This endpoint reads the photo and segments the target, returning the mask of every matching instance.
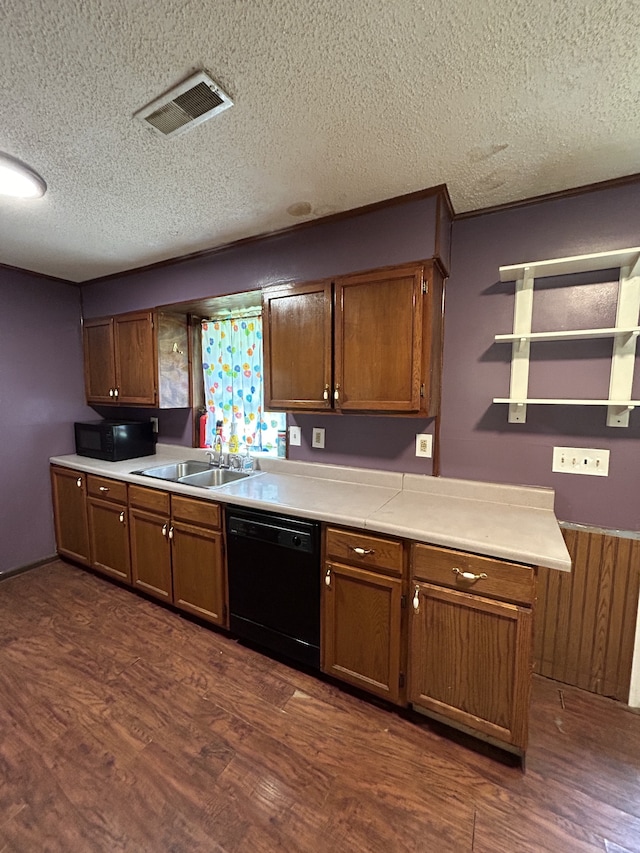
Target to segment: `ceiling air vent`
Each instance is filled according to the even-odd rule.
[[[134,115],[157,134],[166,138],[176,136],[209,119],[233,105],[231,98],[204,72],[199,72],[151,103]]]

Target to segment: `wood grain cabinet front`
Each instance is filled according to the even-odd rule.
[[[144,311],[85,320],[83,325],[86,400],[91,404],[150,406],[161,408],[183,408],[189,406],[188,331],[185,317],[157,312]]]
[[[91,563],[92,567],[105,574],[127,583],[131,583],[131,566],[126,483],[94,475],[87,475],[88,488],[87,509],[89,526]]]
[[[441,362],[443,277],[436,262],[431,260],[338,277],[334,282],[278,285],[263,290],[265,358],[265,407],[274,409],[355,412],[419,413],[436,415],[439,407]]]
[[[166,492],[132,485],[129,489],[129,507],[132,579],[133,585],[145,592],[164,601],[173,602],[173,593],[169,531],[170,523],[170,495]]]
[[[133,584],[158,598],[172,602],[178,607],[217,625],[226,626],[227,617],[226,596],[226,578],[223,555],[220,508],[217,504],[137,486],[130,486],[131,543]]]
[[[90,558],[89,532],[86,501],[87,475],[81,472],[59,466],[51,466],[50,472],[51,476],[52,495],[57,551],[61,555],[84,564],[89,564]]]
[[[171,502],[172,514],[171,526],[169,531],[172,551],[173,601],[176,606],[212,623],[222,626],[227,625],[226,583],[221,526],[221,513],[219,505],[172,494]]]
[[[403,703],[402,650],[403,546],[400,542],[329,527],[325,537],[325,552],[327,556],[323,571],[322,604],[322,668],[324,672],[394,703]]]
[[[415,707],[523,754],[527,745],[528,715],[531,673],[532,629],[532,608],[535,591],[534,569],[416,543],[412,547],[412,563],[408,679],[408,699]],[[437,582],[433,583],[422,581],[425,576]],[[454,568],[468,576],[459,576]]]

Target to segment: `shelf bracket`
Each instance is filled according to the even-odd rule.
[[[522,277],[516,281],[515,291],[513,331],[514,335],[528,335],[531,331],[533,306],[534,276],[532,269],[525,267]],[[515,400],[526,400],[528,391],[530,348],[530,340],[525,337],[520,337],[512,342],[512,355],[509,398]],[[526,404],[522,403],[509,403],[508,422],[513,423],[524,423],[526,419]]]
[[[610,376],[609,400],[626,400],[631,398],[633,384],[637,342],[638,337],[635,333],[628,335],[616,335],[614,339]],[[640,311],[640,260],[632,266],[621,267],[620,271],[616,317],[616,328],[623,328],[637,325]],[[607,425],[613,427],[627,427],[632,406],[619,406],[609,405],[607,411]]]

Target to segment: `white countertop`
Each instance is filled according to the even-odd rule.
[[[260,471],[254,476],[214,489],[205,489],[132,474],[136,470],[188,459],[206,459],[205,452],[198,449],[158,444],[156,455],[113,463],[72,455],[51,458],[51,463],[128,482],[224,503],[269,510],[373,531],[490,556],[566,571],[571,570],[571,561],[553,511],[554,492],[550,489],[504,485],[268,458],[259,459]]]

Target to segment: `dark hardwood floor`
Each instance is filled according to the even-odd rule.
[[[124,851],[295,853],[400,851],[510,853],[573,851],[611,853],[640,850],[640,715],[615,702],[538,677],[534,679],[530,743],[525,774],[511,758],[419,717],[414,720],[273,660],[74,566],[57,561],[0,582],[0,853]]]

